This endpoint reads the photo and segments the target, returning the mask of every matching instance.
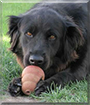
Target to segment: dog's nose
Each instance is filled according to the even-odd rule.
[[[31,65],[35,65],[42,64],[44,62],[44,58],[42,56],[36,55],[32,55],[29,57],[29,61]]]

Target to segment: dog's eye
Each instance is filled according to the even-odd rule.
[[[49,40],[55,40],[57,38],[53,35],[51,35],[50,37],[49,35]]]
[[[32,33],[28,32],[27,31],[26,35],[32,37],[33,37]]]

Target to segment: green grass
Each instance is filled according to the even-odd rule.
[[[6,34],[8,30],[7,20],[8,20],[7,16],[10,15],[17,15],[24,12],[29,9],[29,8],[33,6],[33,4],[25,3],[4,3],[3,6],[3,16],[2,20],[3,19],[2,23],[4,24],[2,24],[3,30],[3,48],[0,49],[3,49],[2,55],[3,53],[2,59],[3,63],[3,67],[0,72],[1,76],[0,78],[0,82],[2,82],[3,91],[1,91],[1,89],[0,90],[0,94],[5,95],[6,93],[4,92],[8,90],[7,89],[9,83],[12,79],[12,78],[16,77],[20,77],[18,76],[20,75],[22,70],[17,63],[14,56],[13,55],[10,51],[8,51],[9,46],[10,48],[9,40],[10,40],[8,36]],[[87,82],[88,81],[84,80],[83,81],[75,83],[74,83],[70,86],[66,85],[64,89],[60,89],[60,87],[58,88],[56,87],[54,92],[51,88],[51,92],[47,93],[42,93],[40,97],[36,97],[34,94],[34,93],[29,96],[32,97],[40,101],[41,102],[46,102],[44,101],[49,102],[75,102],[75,103],[79,102],[83,102],[83,103],[88,101],[87,92],[88,91],[87,88]]]
[[[54,102],[52,103],[57,102],[55,103],[60,102],[65,102],[63,103],[70,102],[75,102],[73,103],[77,102],[75,103],[82,102],[84,103],[87,102],[87,89],[86,85],[87,87],[87,83],[84,79],[84,81],[77,82],[77,85],[76,83],[72,83],[72,85],[70,86],[67,84],[62,90],[59,86],[59,88],[55,87],[55,88],[53,91],[51,87],[50,91],[51,90],[49,93],[44,93],[39,96],[41,97],[36,97],[35,95],[31,94],[31,96],[39,100],[41,100],[41,102]]]

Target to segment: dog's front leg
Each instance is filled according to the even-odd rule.
[[[84,68],[83,70],[81,69],[80,71],[80,68],[78,72],[78,70],[74,73],[70,72],[70,69],[66,69],[65,71],[62,71],[45,80],[44,81],[40,81],[37,85],[35,91],[35,95],[39,95],[43,92],[48,91],[48,87],[50,90],[51,83],[52,85],[52,90],[55,85],[58,86],[62,85],[61,86],[61,88],[65,86],[65,84],[69,83],[70,85],[71,82],[75,82],[74,81],[83,79],[86,75],[86,74],[87,73],[83,74],[84,72]],[[55,84],[52,84],[53,83]]]
[[[17,78],[14,78],[9,84],[8,89],[9,93],[13,96],[16,96],[23,95],[22,89],[21,88],[22,86],[21,81],[21,77]]]

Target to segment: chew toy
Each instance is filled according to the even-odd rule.
[[[24,94],[29,95],[30,95],[30,93],[34,91],[36,86],[40,79],[44,80],[45,76],[44,72],[43,71],[40,67],[36,66],[31,66],[33,65],[29,66],[28,66],[25,68],[24,69],[22,73],[22,80],[21,78],[22,82],[22,90]]]

